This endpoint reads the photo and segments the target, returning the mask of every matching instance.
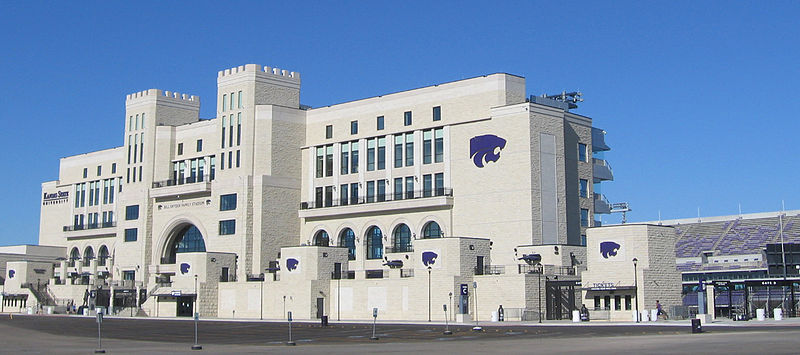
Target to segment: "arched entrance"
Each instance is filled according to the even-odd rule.
[[[202,234],[198,228],[191,224],[184,224],[174,229],[174,231],[168,239],[168,243],[165,248],[161,261],[162,264],[176,264],[176,253],[202,252],[206,251],[204,240]]]

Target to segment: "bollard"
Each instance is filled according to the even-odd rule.
[[[292,339],[292,313],[290,310],[287,314],[288,326],[288,340],[286,344],[286,345],[291,346],[295,346],[296,344]]]

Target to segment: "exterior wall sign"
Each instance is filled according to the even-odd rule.
[[[297,258],[291,257],[286,259],[286,269],[290,272],[299,271],[299,259]]]
[[[202,201],[183,202],[175,203],[168,204],[158,205],[158,210],[165,210],[178,208],[191,207],[208,206],[211,204],[211,200],[209,198],[208,200]]]
[[[190,264],[188,263],[182,263],[181,262],[180,269],[181,274],[185,274],[189,272],[190,268]]]
[[[506,147],[506,140],[495,135],[488,134],[486,135],[476,136],[470,139],[470,155],[476,167],[483,168],[485,163],[498,161],[500,157],[500,152]]]
[[[69,191],[58,191],[53,193],[49,193],[47,192],[43,193],[43,198],[42,205],[48,205],[66,203],[68,199],[69,195]]]
[[[11,279],[15,277],[15,270],[9,270],[8,275],[9,279]]]
[[[624,259],[624,254],[622,254],[622,247],[619,243],[612,241],[604,241],[600,243],[599,248],[600,255],[605,259]]]
[[[441,268],[440,255],[441,254],[440,250],[427,250],[422,252],[421,257],[422,266],[426,268],[428,267],[435,268]]]

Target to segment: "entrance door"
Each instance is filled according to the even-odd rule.
[[[324,298],[317,298],[316,301],[317,309],[316,314],[316,318],[320,319],[323,317],[324,313]]]
[[[546,281],[545,291],[546,303],[546,319],[552,320],[570,319],[572,311],[577,309],[575,294],[576,281]]]
[[[194,296],[181,296],[177,298],[177,316],[184,317],[193,317],[193,310]]]

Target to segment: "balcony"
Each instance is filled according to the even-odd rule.
[[[95,229],[106,228],[111,228],[116,227],[116,222],[104,222],[102,223],[95,223],[83,225],[84,224],[78,225],[73,225],[63,226],[63,232],[78,231]]]
[[[208,175],[202,175],[198,176],[192,176],[184,178],[179,178],[155,182],[151,185],[153,189],[150,193],[152,197],[165,197],[192,194],[205,193],[210,193],[211,189],[211,181]]]
[[[505,273],[505,265],[485,265],[481,267],[476,266],[474,269],[475,275],[499,275]]]
[[[342,200],[337,199],[329,200],[317,200],[301,203],[299,214],[300,218],[308,218],[350,214],[369,213],[377,211],[392,211],[410,209],[436,207],[448,207],[452,206],[453,189],[449,188],[440,188],[438,189],[409,191],[401,194],[387,194],[371,196],[360,196],[354,199]]]
[[[592,127],[592,151],[594,152],[607,151],[612,149],[606,145],[605,140],[605,136],[606,132],[601,129]]]
[[[594,214],[607,214],[611,213],[611,205],[605,197],[604,195],[598,193],[594,193]]]
[[[386,253],[402,253],[413,252],[414,250],[412,245],[398,245],[394,246],[387,246],[386,249]]]
[[[595,183],[603,181],[613,181],[614,179],[612,170],[609,164],[606,160],[595,158],[593,158],[593,177]]]

